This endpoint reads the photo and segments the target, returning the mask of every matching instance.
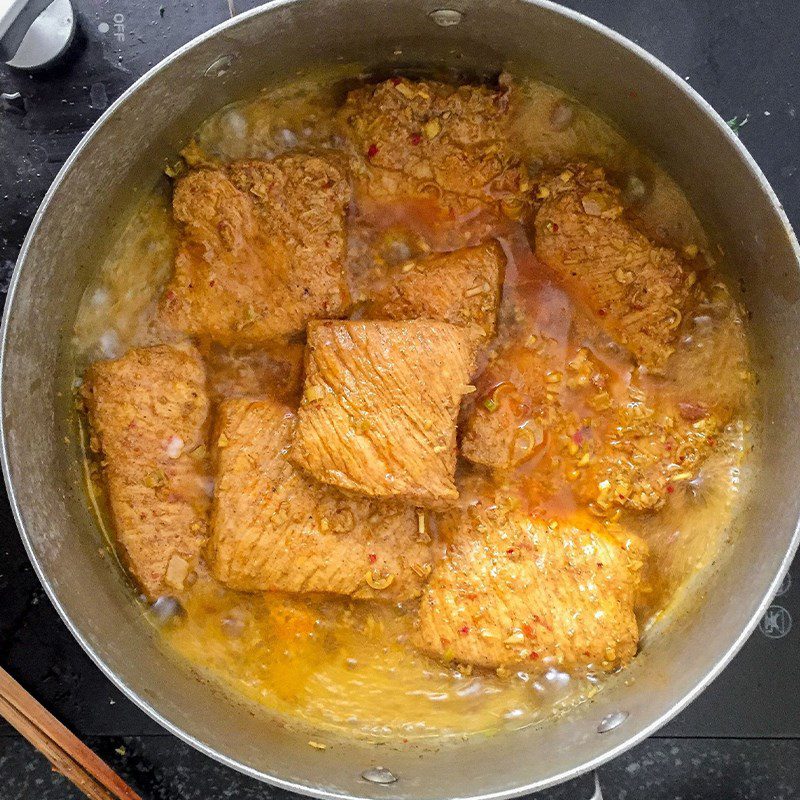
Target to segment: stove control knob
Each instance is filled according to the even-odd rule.
[[[69,46],[75,33],[75,17],[70,0],[0,0],[0,60],[13,67],[24,70],[33,70],[51,65]]]

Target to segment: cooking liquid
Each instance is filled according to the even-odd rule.
[[[521,223],[476,215],[455,220],[430,201],[386,206],[358,197],[350,212],[348,255],[356,317],[367,286],[378,285],[392,266],[429,251],[448,250],[497,237],[508,256],[498,336],[486,358],[510,342],[524,342],[533,329],[557,342],[565,367],[585,346],[610,375],[609,392],[622,393],[634,381],[646,391],[680,399],[688,381],[708,404],[723,395],[741,410],[719,438],[714,452],[690,483],[680,485],[660,512],[627,512],[619,521],[650,544],[646,595],[638,614],[643,629],[683,600],[719,552],[736,507],[751,387],[746,343],[739,309],[716,274],[708,252],[713,250],[685,197],[666,174],[622,138],[606,121],[546,84],[528,80],[519,87],[521,100],[516,126],[532,168],[574,160],[596,160],[625,188],[625,201],[646,232],[677,249],[695,245],[706,257],[698,279],[706,285],[709,303],[682,326],[681,355],[673,358],[663,379],[634,375],[633,365],[535,259]],[[497,674],[431,660],[409,645],[414,608],[318,596],[292,597],[275,594],[242,594],[222,588],[202,570],[180,599],[184,612],[159,625],[166,645],[234,694],[313,728],[393,741],[452,736],[525,726],[564,710],[599,691],[602,676],[558,672]],[[79,369],[97,358],[117,357],[130,348],[164,340],[154,321],[155,303],[171,270],[175,239],[166,180],[135,214],[84,296],[75,325],[75,353]],[[342,93],[336,80],[298,82],[220,111],[201,126],[196,139],[207,152],[221,159],[268,158],[296,147],[340,147],[331,119]],[[269,393],[287,402],[299,401],[301,346],[292,344],[249,355],[216,350],[206,353],[212,397]],[[536,475],[543,465],[535,454],[498,487],[537,513],[558,516],[578,507],[568,483],[562,480],[556,492],[542,498]],[[477,378],[473,402],[480,402],[493,388],[488,374]],[[458,467],[462,484],[474,487],[473,469],[463,461]],[[90,479],[87,484],[98,508],[103,509],[102,485]],[[706,365],[724,363],[728,380],[717,382]],[[484,475],[486,493],[498,488]],[[88,476],[97,474],[87,454]]]

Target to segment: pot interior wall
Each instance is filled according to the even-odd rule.
[[[51,594],[76,635],[115,678],[171,728],[204,749],[254,774],[310,792],[365,796],[447,798],[518,792],[543,786],[613,752],[663,719],[728,653],[757,614],[789,554],[799,512],[793,477],[797,470],[796,417],[800,372],[796,340],[800,283],[793,240],[769,192],[728,131],[689,95],[685,87],[620,41],[560,10],[519,0],[460,0],[453,7],[463,12],[459,25],[440,26],[428,14],[438,6],[417,0],[302,0],[273,4],[241,18],[170,59],[104,118],[49,196],[24,254],[8,315],[2,379],[4,433],[15,497],[32,555]],[[201,120],[219,107],[299,70],[352,61],[371,69],[442,67],[484,76],[508,67],[518,73],[530,72],[572,91],[579,99],[609,115],[634,140],[648,148],[690,194],[699,213],[720,235],[742,283],[760,368],[764,429],[760,458],[770,469],[754,471],[750,495],[737,527],[741,529],[705,587],[704,603],[649,640],[644,653],[624,676],[565,718],[546,726],[423,753],[340,743],[321,753],[308,747],[308,738],[234,705],[164,655],[112,563],[98,556],[99,532],[85,503],[76,449],[66,446],[69,377],[65,361],[75,309],[92,268],[106,250],[109,236]],[[377,787],[360,780],[362,770],[379,762],[400,777],[389,787]],[[597,734],[598,721],[618,709],[630,712],[627,721],[612,732]]]

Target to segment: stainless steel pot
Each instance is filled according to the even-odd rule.
[[[797,545],[800,496],[796,490],[800,361],[796,333],[800,319],[799,249],[779,203],[759,169],[722,120],[684,81],[630,42],[586,18],[552,4],[527,0],[456,0],[445,10],[428,0],[279,0],[213,29],[160,63],[111,106],[73,153],[46,196],[23,247],[9,292],[2,334],[2,464],[22,538],[43,585],[70,630],[102,670],[129,697],[166,728],[215,759],[276,785],[315,796],[413,798],[508,797],[543,788],[587,771],[649,735],[694,698],[716,676],[749,635],[775,591]],[[730,544],[703,585],[703,601],[646,638],[642,654],[623,675],[565,718],[510,734],[424,751],[341,743],[322,752],[307,747],[307,737],[237,706],[165,654],[112,564],[98,556],[100,534],[85,501],[76,444],[69,444],[69,340],[76,307],[90,274],[126,212],[153,185],[164,164],[201,120],[220,106],[299,70],[345,61],[375,68],[443,65],[481,74],[509,66],[518,73],[530,72],[563,87],[611,117],[626,134],[649,149],[688,192],[699,213],[725,246],[752,316],[751,330],[760,372],[762,444],[751,460],[750,492]],[[398,778],[388,786],[364,781],[362,772],[380,763]]]

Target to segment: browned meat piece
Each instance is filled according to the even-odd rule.
[[[283,344],[279,346],[265,345],[257,349],[240,352],[214,346],[204,353],[208,376],[208,390],[213,403],[229,397],[245,397],[268,396],[284,402],[298,403],[302,387],[302,372],[305,347],[300,344]]]
[[[467,511],[447,514],[440,525],[447,545],[445,555],[437,561],[421,602],[416,644],[433,656],[493,669],[524,663],[529,670],[544,671],[551,667],[610,671],[628,663],[636,654],[638,631],[633,608],[645,547],[641,539],[614,534],[602,526],[583,522],[536,520],[499,502],[497,506],[488,503],[469,507]]]
[[[607,182],[603,170],[585,165],[569,166],[557,175],[546,174],[540,181],[537,196],[541,201],[535,216],[535,251],[538,258],[558,275],[568,289],[583,301],[609,333],[631,352],[639,363],[655,371],[662,370],[671,353],[695,275],[686,269],[672,250],[655,245],[624,217],[619,191]]]
[[[364,190],[377,199],[435,198],[462,209],[483,205],[501,207],[509,216],[517,217],[521,214],[528,185],[526,170],[510,145],[508,134],[509,120],[508,91],[471,86],[455,87],[431,81],[414,82],[403,78],[394,78],[379,84],[366,86],[351,91],[340,114],[344,130],[355,151],[355,170]]]
[[[557,412],[555,394],[559,388],[551,379],[558,375],[551,352],[553,343],[542,338],[532,347],[512,345],[504,349],[490,362],[479,381],[480,390],[475,404],[467,417],[461,444],[462,455],[471,461],[494,469],[506,470],[526,464],[539,452]]]
[[[92,432],[91,448],[102,453],[103,471],[114,528],[121,553],[138,585],[149,598],[180,591],[195,567],[207,533],[208,487],[205,445],[209,407],[202,361],[195,348],[187,345],[162,345],[132,350],[119,360],[97,362],[87,370],[82,390]]]
[[[429,537],[420,535],[418,515],[414,508],[347,496],[337,490],[315,482],[292,465],[288,458],[296,415],[285,406],[270,400],[235,399],[222,402],[216,429],[216,487],[212,518],[211,557],[214,577],[233,589],[249,591],[329,592],[357,597],[398,601],[418,596],[430,568]]]
[[[649,510],[661,508],[677,484],[690,479],[712,451],[721,428],[720,420],[704,411],[702,418],[672,402],[650,386],[613,384],[603,366],[585,349],[581,348],[567,364],[557,417],[551,435],[553,458],[563,465],[564,472],[579,500],[588,504],[596,515],[614,517],[620,508],[635,510]]]
[[[659,394],[677,405],[681,416],[692,422],[713,414],[725,423],[746,408],[753,376],[749,366],[748,346],[744,328],[742,311],[726,287],[718,282],[706,290],[698,291],[698,303],[693,307],[681,330],[681,337],[669,362],[667,371],[657,388]]]
[[[579,498],[592,503],[594,512],[611,516],[618,507],[643,510],[660,509],[672,494],[690,482],[694,488],[704,465],[725,439],[725,426],[746,407],[747,384],[753,378],[747,367],[747,347],[737,307],[725,287],[718,284],[710,289],[710,297],[703,291],[698,292],[699,301],[686,324],[664,377],[649,378],[645,386],[631,386],[622,396],[612,397],[599,386],[588,400],[595,412],[581,422],[574,416],[567,421],[564,460]],[[590,377],[596,370],[584,352],[570,364],[572,373],[592,388]]]
[[[611,402],[606,411],[580,421],[573,415],[565,417],[562,441],[562,455],[568,479],[574,482],[574,491],[580,499],[589,503],[595,514],[612,516],[615,509],[652,510],[662,507],[677,484],[693,479],[701,465],[713,451],[722,427],[716,417],[705,414],[700,420],[690,414],[691,419],[651,404],[643,392],[632,386],[625,401]]]
[[[499,352],[478,380],[477,400],[467,416],[460,449],[469,460],[496,470],[540,468],[563,474],[580,502],[589,503],[598,516],[613,516],[618,509],[647,510],[660,508],[679,482],[690,480],[713,449],[722,421],[700,404],[656,402],[659,393],[615,384],[606,368],[583,347],[565,361],[552,340],[537,336],[530,346],[513,345]]]
[[[472,365],[472,346],[466,330],[443,322],[417,321],[317,322],[309,324],[304,390],[292,458],[320,481],[374,497],[404,499],[427,507],[459,497],[453,479],[456,461],[456,421],[462,396],[467,393]]]
[[[160,313],[168,326],[187,334],[208,338],[226,345],[252,345],[302,332],[310,319],[343,316],[350,305],[343,267],[345,252],[345,209],[350,195],[346,178],[333,161],[317,156],[285,155],[270,162],[256,161],[236,162],[226,169],[197,169],[176,181],[172,210],[180,231],[174,274],[161,299]]]
[[[449,322],[461,326],[478,326],[486,338],[494,337],[501,292],[503,271],[506,261],[502,248],[495,240],[482,245],[446,253],[431,255],[415,261],[408,261],[392,270],[388,285],[374,296],[368,312],[371,318],[408,319],[426,318]]]

